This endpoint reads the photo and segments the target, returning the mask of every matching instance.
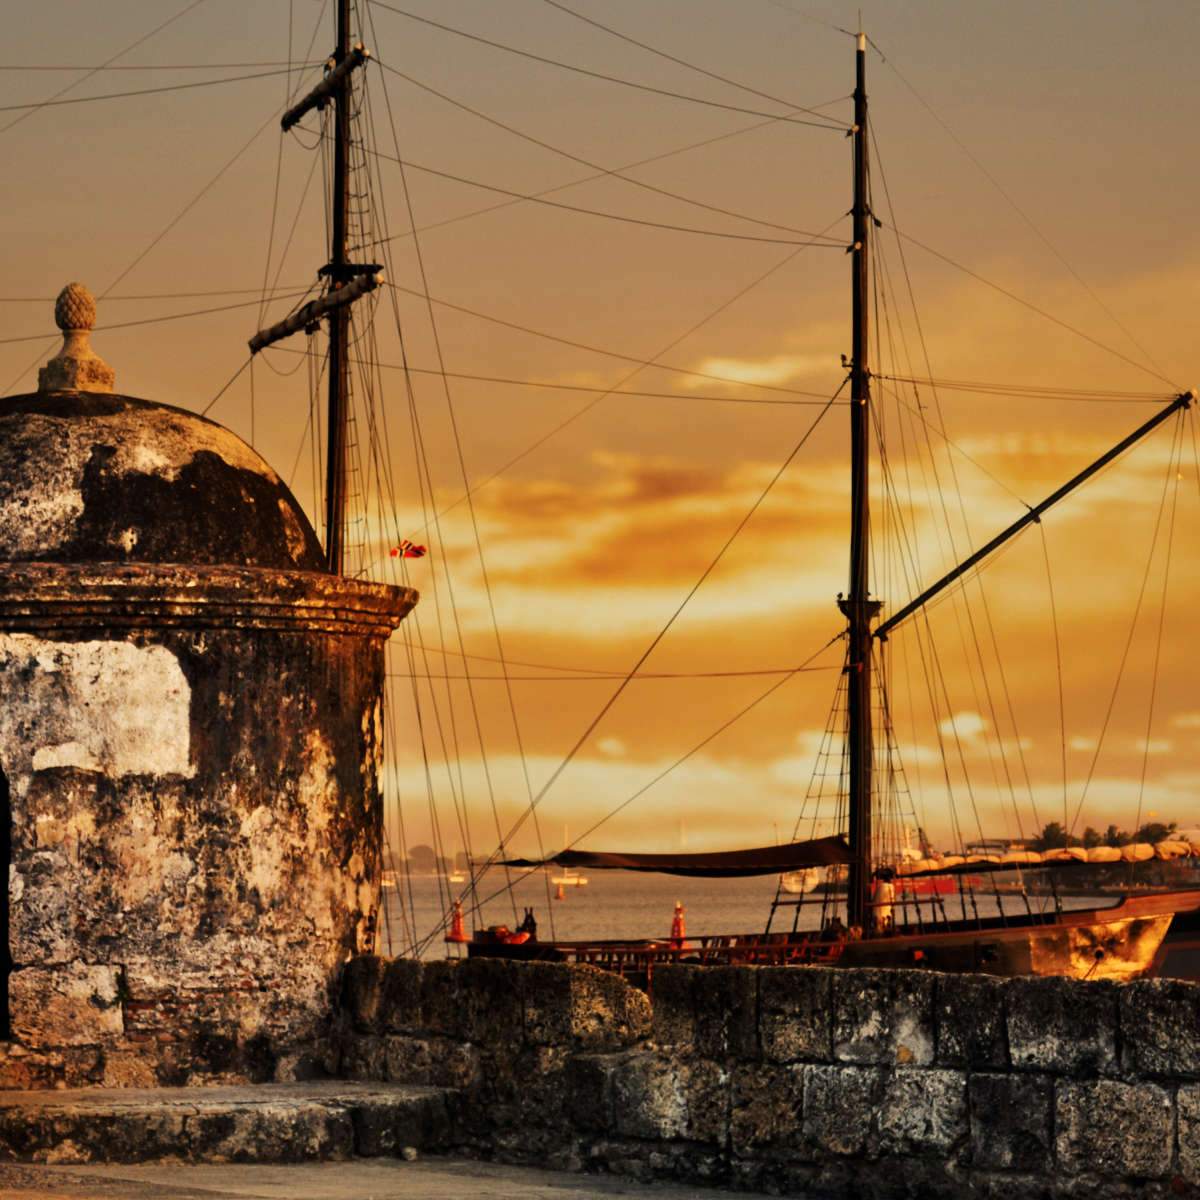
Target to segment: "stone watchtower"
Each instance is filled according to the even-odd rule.
[[[319,1050],[336,973],[347,956],[372,946],[380,875],[382,817],[379,785],[385,641],[418,598],[409,590],[328,575],[313,528],[285,484],[251,448],[223,427],[183,410],[115,394],[113,372],[87,345],[96,310],[87,289],[72,283],[59,297],[55,316],[65,335],[63,350],[40,373],[38,393],[0,400],[0,870],[10,883],[0,911],[0,1087],[178,1084],[294,1077]]]

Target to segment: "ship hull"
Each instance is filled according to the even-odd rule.
[[[866,968],[921,968],[953,973],[980,973],[1004,976],[1061,976],[1091,979],[1128,980],[1151,972],[1161,957],[1162,946],[1176,912],[1186,923],[1200,922],[1200,890],[1130,896],[1115,905],[1101,909],[950,922],[928,930],[900,929],[889,935],[852,941],[825,939],[810,933],[716,935],[687,939],[681,944],[670,941],[527,942],[519,945],[476,941],[467,947],[470,956],[581,962],[613,970],[644,986],[656,966],[671,963],[706,965],[819,965]]]

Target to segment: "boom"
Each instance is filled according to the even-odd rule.
[[[1036,506],[933,584],[895,614],[879,625],[875,631],[875,637],[885,641],[891,631],[924,606],[937,595],[1030,524],[1038,522],[1044,512],[1071,493],[1105,466],[1156,428],[1176,412],[1188,408],[1197,397],[1193,389],[1179,396],[1170,404]]]

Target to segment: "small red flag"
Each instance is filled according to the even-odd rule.
[[[391,557],[417,558],[425,556],[427,549],[424,545],[419,545],[407,539],[402,539],[398,545],[391,548],[390,553]]]

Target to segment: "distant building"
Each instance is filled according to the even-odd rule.
[[[416,600],[415,592],[327,575],[316,534],[288,488],[254,450],[221,426],[185,411],[116,394],[112,372],[86,345],[95,310],[86,289],[71,284],[55,308],[65,348],[41,373],[39,392],[0,401],[0,866],[11,885],[0,907],[0,991],[0,1086],[176,1084],[288,1077],[310,1069],[298,1048],[315,1044],[329,1015],[332,982],[346,957],[373,946],[380,881],[383,643]]]

